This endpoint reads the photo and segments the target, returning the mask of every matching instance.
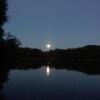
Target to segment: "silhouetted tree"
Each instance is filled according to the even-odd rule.
[[[15,36],[8,32],[6,35],[7,35],[5,41],[6,48],[7,47],[12,49],[17,48],[21,45],[21,43]]]
[[[7,33],[7,37],[5,41],[3,38],[4,32],[3,28],[2,28],[5,22],[7,22],[7,17],[8,19],[7,14],[8,7],[7,0],[0,0],[0,41],[1,47],[4,47],[5,44],[7,47],[12,47],[12,48],[14,47],[18,47],[20,45],[20,41],[14,36],[9,33]]]
[[[0,0],[0,42],[2,42],[2,38],[4,31],[2,27],[7,20],[7,11],[8,7],[7,0]]]

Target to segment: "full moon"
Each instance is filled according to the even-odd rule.
[[[52,47],[50,46],[52,45],[48,44],[46,46],[48,49]]]

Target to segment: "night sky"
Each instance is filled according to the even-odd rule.
[[[93,44],[99,45],[100,43],[100,0],[8,0],[9,8],[8,12],[9,20],[5,25],[6,32],[8,32],[8,31],[15,35],[22,43],[22,46],[27,47],[43,49],[44,51],[46,43],[50,43],[52,45],[52,49],[59,48],[65,48],[63,49],[70,48],[84,46],[86,45]]]

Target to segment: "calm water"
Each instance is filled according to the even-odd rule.
[[[0,94],[4,96],[3,100],[100,100],[100,75],[88,75],[81,72],[74,71],[62,69],[57,70],[48,66],[43,66],[37,69],[16,70],[10,70],[8,73],[8,80],[2,85],[4,86]]]

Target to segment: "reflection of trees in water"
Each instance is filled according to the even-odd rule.
[[[2,94],[3,88],[4,88],[4,84],[8,81],[8,73],[9,71],[8,66],[3,66],[5,65],[0,64],[0,100],[6,100],[5,97],[6,99],[5,95]]]
[[[44,61],[26,61],[26,59],[24,63],[24,61],[22,62],[16,63],[18,64],[12,65],[14,66],[10,68],[13,69],[25,69],[23,70],[32,69],[37,69],[43,66],[49,66],[51,68],[60,69],[73,70],[85,73],[86,74],[94,74],[92,75],[100,74],[100,62],[96,63],[98,62],[95,63],[91,62],[92,63],[88,62],[79,62],[81,63],[77,62],[78,63],[73,62],[59,61],[49,61],[49,65],[48,62]]]
[[[72,63],[74,62],[64,62],[60,61],[62,62],[58,61],[56,62],[54,62],[50,64],[50,66],[56,69],[61,69],[72,70],[82,72],[86,74],[97,75],[95,74],[100,74],[100,63],[94,63],[84,62],[80,62],[74,63],[76,62]]]
[[[3,83],[5,83],[8,79],[8,71],[5,69],[1,70],[3,69],[0,69],[0,92],[3,88]]]

